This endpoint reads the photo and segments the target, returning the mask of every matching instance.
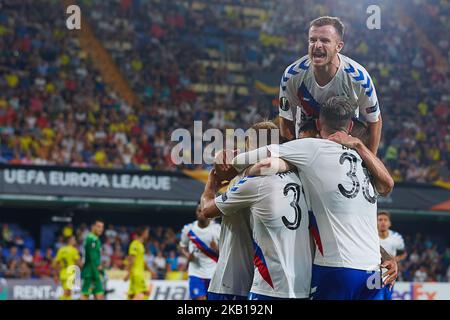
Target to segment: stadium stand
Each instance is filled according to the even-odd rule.
[[[367,67],[376,84],[383,111],[384,130],[380,153],[397,181],[433,182],[449,180],[448,161],[450,146],[448,76],[437,69],[434,59],[426,47],[418,46],[414,35],[402,21],[389,17],[405,3],[390,2],[383,5],[383,25],[381,31],[361,28],[364,19],[348,8],[364,4],[341,1],[308,1],[306,6],[292,0],[284,0],[276,6],[267,1],[220,1],[206,5],[206,1],[90,1],[80,2],[96,35],[106,48],[141,100],[143,106],[130,106],[108,87],[77,39],[65,27],[59,4],[51,1],[4,1],[0,16],[0,136],[1,142],[0,159],[2,163],[178,170],[170,161],[170,132],[176,128],[192,128],[194,120],[203,120],[210,128],[245,127],[261,118],[276,116],[277,82],[285,66],[301,53],[306,53],[306,33],[308,21],[321,14],[332,14],[342,17],[347,26],[346,48],[344,52]],[[418,19],[419,26],[431,37],[436,26],[449,27],[445,15],[449,7],[444,0],[430,4],[415,0],[415,7],[409,13],[426,12],[428,19]],[[448,43],[442,39],[434,42],[448,60]],[[398,51],[400,42],[405,50]]]

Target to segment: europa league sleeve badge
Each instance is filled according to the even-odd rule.
[[[281,110],[286,111],[288,111],[290,108],[289,102],[287,98],[285,97],[281,97],[279,102],[279,106]]]

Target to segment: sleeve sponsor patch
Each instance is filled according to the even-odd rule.
[[[367,114],[376,112],[378,109],[378,103],[375,104],[375,105],[371,107],[367,107],[366,110],[366,112]]]

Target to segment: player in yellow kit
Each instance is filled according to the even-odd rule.
[[[136,232],[137,236],[135,240],[132,241],[129,247],[128,260],[128,273],[126,277],[125,276],[125,281],[130,280],[128,295],[128,299],[133,300],[145,300],[149,298],[149,289],[145,280],[145,270],[151,271],[150,269],[146,264],[144,258],[145,250],[144,243],[148,237],[149,233],[148,228],[144,227],[139,227]]]
[[[60,300],[72,300],[72,291],[76,274],[76,270],[79,270],[80,262],[80,255],[78,250],[76,247],[76,240],[74,236],[70,236],[67,240],[67,244],[59,249],[55,258],[54,263],[55,269],[59,271],[59,279],[64,290],[63,294],[60,298]]]

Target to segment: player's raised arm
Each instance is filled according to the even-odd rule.
[[[382,125],[382,121],[381,114],[380,114],[377,122],[370,122],[368,123],[369,131],[369,143],[368,148],[369,146],[370,151],[376,154],[378,149],[381,138]]]
[[[380,108],[375,87],[373,82],[368,72],[360,65],[361,71],[358,69],[364,77],[366,82],[364,86],[358,84],[354,84],[357,88],[354,89],[358,91],[358,100],[359,112],[367,122],[368,126],[369,136],[369,141],[367,146],[370,151],[376,155],[380,142],[381,138],[382,124],[382,120]]]
[[[220,210],[217,207],[214,200],[216,193],[218,189],[218,179],[216,175],[215,170],[211,170],[209,174],[207,182],[203,193],[201,197],[201,214],[207,218],[212,218],[219,217],[221,214]]]
[[[242,153],[238,155],[232,160],[232,164],[235,169],[239,172],[241,172],[251,165],[255,164],[260,161],[270,157],[270,153],[266,146],[246,152]]]
[[[394,186],[394,182],[387,169],[381,161],[362,143],[360,139],[351,136],[344,132],[336,132],[328,137],[328,139],[335,142],[343,145],[349,148],[356,150],[361,157],[364,163],[371,174],[374,180],[374,185],[377,191],[380,195],[385,196],[391,192]]]
[[[221,185],[217,181],[213,169],[210,173],[207,185],[202,196],[203,205],[202,206],[202,214],[209,219],[223,215],[230,215],[241,212],[241,209],[248,208],[258,200],[259,194],[254,190],[258,190],[260,181],[258,177],[245,176],[230,189],[222,195],[215,197],[215,193],[218,189],[213,186]]]

